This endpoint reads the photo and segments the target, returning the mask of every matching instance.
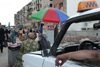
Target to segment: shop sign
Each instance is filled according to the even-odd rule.
[[[47,28],[47,30],[54,30],[54,25],[48,25]]]

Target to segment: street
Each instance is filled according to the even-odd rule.
[[[0,52],[0,67],[8,67],[8,47],[4,47],[3,49],[3,53]],[[16,39],[16,43],[21,43],[21,42],[17,37]],[[10,44],[12,43],[8,43],[8,45]]]

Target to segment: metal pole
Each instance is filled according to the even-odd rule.
[[[56,23],[56,27],[54,29],[54,42],[55,40],[55,39],[58,33],[58,25]]]

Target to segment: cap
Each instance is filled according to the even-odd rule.
[[[35,37],[34,33],[29,33],[28,36],[30,38],[35,39]]]

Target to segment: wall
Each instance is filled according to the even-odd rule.
[[[42,8],[44,8],[49,7],[49,0],[42,0]]]
[[[63,2],[63,5],[64,5],[65,5],[64,2],[64,0],[54,0],[53,3],[53,8],[55,4],[56,6],[57,4],[56,8],[59,9],[59,3]],[[63,9],[62,9],[64,12],[64,6],[63,6]]]
[[[72,35],[70,36],[90,36],[93,37],[91,36],[96,37],[100,37],[100,31],[96,30],[95,31],[91,30],[87,31],[70,31],[66,32],[70,35],[68,36]],[[98,36],[96,36],[96,33],[98,33]]]

